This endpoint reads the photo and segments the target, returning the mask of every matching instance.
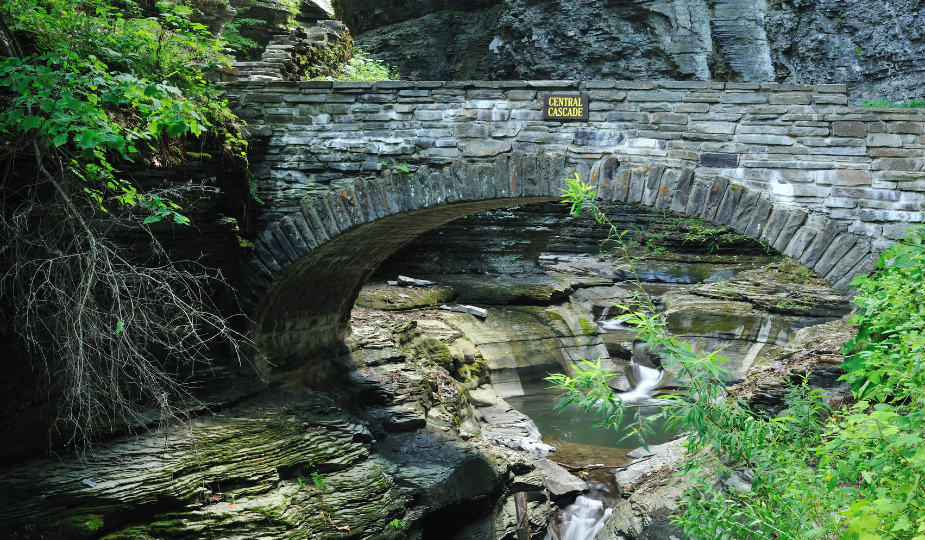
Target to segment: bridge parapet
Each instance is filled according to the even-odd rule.
[[[372,176],[394,164],[440,166],[461,158],[470,163],[485,162],[500,154],[561,154],[585,168],[604,155],[613,154],[622,162],[692,168],[698,180],[720,177],[767,193],[777,203],[805,208],[840,221],[854,232],[870,237],[896,238],[907,222],[925,221],[925,129],[925,114],[917,109],[870,109],[847,106],[846,85],[808,85],[692,82],[596,81],[349,82],[305,81],[274,83],[239,83],[226,86],[226,94],[238,102],[238,109],[255,135],[270,136],[270,152],[256,164],[261,199],[273,201],[274,210],[293,209],[304,194],[340,185],[358,176]],[[548,92],[583,91],[591,96],[589,122],[543,122],[541,97]]]
[[[258,196],[267,203],[261,218],[262,235],[254,255],[254,298],[262,298],[292,263],[344,232],[390,215],[467,202],[495,207],[557,197],[564,178],[575,172],[598,185],[599,197],[673,210],[730,226],[769,244],[815,270],[841,291],[849,294],[851,277],[871,270],[877,255],[912,223],[925,221],[925,114],[917,109],[872,109],[849,107],[846,86],[691,82],[597,81],[347,82],[305,81],[231,84],[224,88],[253,135],[266,139],[266,152],[251,158],[259,181]],[[541,101],[547,92],[579,92],[590,94],[590,119],[584,122],[544,122]],[[323,227],[326,215],[330,230],[307,232],[302,225]],[[451,219],[452,211],[437,219],[433,213],[428,223]]]

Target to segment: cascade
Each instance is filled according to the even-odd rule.
[[[576,498],[575,502],[561,511],[561,522],[557,529],[551,524],[546,540],[591,540],[603,527],[613,512],[612,508],[605,508],[604,501],[594,498],[595,493],[591,492],[588,496],[581,495]]]

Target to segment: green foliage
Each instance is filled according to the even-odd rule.
[[[245,37],[239,32],[242,25],[265,25],[267,21],[249,18],[237,18],[226,24],[222,31],[222,38],[225,42],[230,52],[237,53],[239,57],[246,58],[253,52],[261,48],[261,45],[252,39]]]
[[[590,210],[594,218],[600,223],[606,219],[597,207],[592,203],[596,195],[596,190],[593,185],[585,183],[576,171],[573,178],[567,178],[566,183],[567,187],[564,191],[561,203],[570,206],[569,212],[571,216],[578,217],[586,207]]]
[[[579,322],[582,332],[582,334],[591,336],[598,334],[598,330],[591,324],[591,322],[584,318],[580,318]]]
[[[410,173],[410,169],[405,161],[401,163],[390,164],[384,160],[381,164],[387,167],[392,167],[405,174]]]
[[[0,240],[6,254],[4,303],[14,308],[10,319],[26,348],[45,372],[40,378],[58,406],[59,422],[84,443],[98,427],[149,424],[151,408],[159,409],[164,419],[176,417],[173,397],[192,397],[176,373],[178,366],[210,361],[209,354],[221,342],[239,351],[233,331],[211,303],[206,288],[223,280],[206,269],[172,263],[153,237],[151,252],[133,246],[131,253],[110,234],[114,229],[133,236],[159,222],[189,224],[179,204],[184,193],[171,187],[141,188],[123,170],[163,167],[185,161],[187,148],[199,159],[207,139],[222,146],[225,152],[243,159],[245,144],[232,114],[216,89],[204,80],[203,72],[226,62],[222,42],[211,37],[204,25],[190,23],[188,2],[117,0],[0,0],[0,161],[12,175],[0,188]],[[186,185],[183,192],[201,190],[202,186]]]
[[[789,282],[798,283],[812,283],[813,277],[813,272],[794,259],[787,258],[782,262],[780,263],[778,269],[785,277]]]
[[[256,177],[250,174],[248,181],[249,192],[252,198],[257,204],[261,206],[265,204],[258,196],[258,181]]]
[[[629,312],[625,317],[682,384],[679,390],[665,397],[660,412],[645,419],[623,437],[637,436],[644,445],[655,420],[663,420],[669,429],[689,432],[689,458],[682,472],[693,476],[678,522],[690,539],[734,538],[738,540],[818,538],[848,540],[925,540],[925,418],[922,374],[925,370],[925,296],[923,228],[918,226],[904,243],[886,251],[878,263],[878,274],[854,280],[860,291],[855,319],[860,325],[859,335],[845,349],[855,354],[844,363],[847,379],[860,403],[836,412],[825,405],[820,392],[803,384],[790,386],[787,411],[770,419],[749,411],[745,403],[725,397],[725,381],[728,375],[717,353],[695,352],[669,335],[659,315]],[[616,375],[604,372],[599,362],[584,361],[575,377],[552,375],[548,378],[563,394],[562,408],[573,402],[600,419],[599,426],[617,426],[622,420],[626,408],[606,383]],[[718,489],[712,475],[729,476],[734,471],[751,477],[748,490]],[[578,209],[592,204],[582,186],[567,191],[565,202]],[[723,459],[707,459],[707,453]]]
[[[316,489],[320,491],[325,491],[326,487],[324,479],[322,475],[316,471],[311,473],[312,482]]]
[[[925,100],[911,100],[907,102],[895,102],[882,98],[876,98],[860,104],[861,107],[870,108],[925,108]]]
[[[892,247],[883,254],[878,262],[878,272],[875,277],[859,276],[852,283],[861,293],[853,300],[858,307],[852,321],[859,324],[859,330],[855,339],[846,344],[844,352],[856,352],[845,364],[848,373],[845,377],[858,397],[882,402],[895,400],[910,401],[925,399],[925,309],[925,226],[913,227],[905,242]]]
[[[701,219],[694,217],[688,217],[686,218],[679,218],[676,223],[679,228],[684,226],[687,230],[683,243],[690,243],[707,247],[710,253],[713,253],[720,250],[723,245],[738,242],[750,240],[748,236],[720,226],[714,225]],[[759,242],[762,246],[768,255],[771,251],[770,246],[762,242]]]
[[[400,77],[397,68],[389,66],[371,57],[367,52],[360,48],[354,48],[350,58],[347,63],[341,66],[337,73],[331,76],[317,77],[311,80],[361,81],[369,81],[398,80]]]
[[[403,522],[397,519],[393,519],[387,524],[391,527],[395,529],[404,530],[407,528],[407,525]]]
[[[5,137],[24,135],[35,140],[39,147],[73,151],[65,162],[66,171],[85,182],[84,193],[105,211],[104,199],[112,199],[117,205],[142,206],[151,210],[143,222],[150,223],[169,217],[179,224],[190,221],[178,212],[180,206],[159,197],[140,193],[125,178],[118,178],[117,162],[133,162],[145,155],[155,154],[171,139],[189,134],[198,138],[215,124],[233,120],[226,104],[202,78],[202,69],[224,61],[220,43],[210,37],[204,25],[188,22],[189,7],[169,2],[157,2],[158,16],[144,18],[139,6],[131,1],[120,9],[106,0],[97,0],[78,4],[60,0],[9,0],[0,4],[0,9],[12,13],[11,28],[35,37],[37,54],[23,57],[8,56],[0,61],[0,86],[12,92],[9,103],[0,113],[0,132]]]

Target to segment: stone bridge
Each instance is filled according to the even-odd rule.
[[[575,173],[597,186],[599,199],[633,203],[673,211],[726,225],[766,243],[816,271],[838,290],[850,295],[850,279],[871,270],[878,255],[912,223],[925,221],[925,114],[915,109],[870,109],[849,107],[846,86],[623,81],[409,82],[341,82],[307,81],[226,84],[226,95],[264,149],[251,154],[262,206],[259,237],[248,270],[256,319],[253,336],[261,351],[280,361],[335,347],[348,335],[350,310],[362,285],[382,261],[420,233],[464,215],[488,209],[557,199],[567,177]],[[540,104],[545,93],[579,91],[590,94],[590,121],[562,123],[543,121]]]

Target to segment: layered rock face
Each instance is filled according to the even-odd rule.
[[[370,0],[338,0],[333,3],[335,14],[358,36],[357,43],[382,60],[400,67],[403,78],[420,80],[473,79],[654,79],[800,83],[853,83],[855,102],[877,96],[901,101],[925,95],[922,88],[925,47],[920,31],[923,23],[923,0],[903,0],[881,4],[855,0],[681,0],[677,1],[553,0],[406,0],[387,4]]]

